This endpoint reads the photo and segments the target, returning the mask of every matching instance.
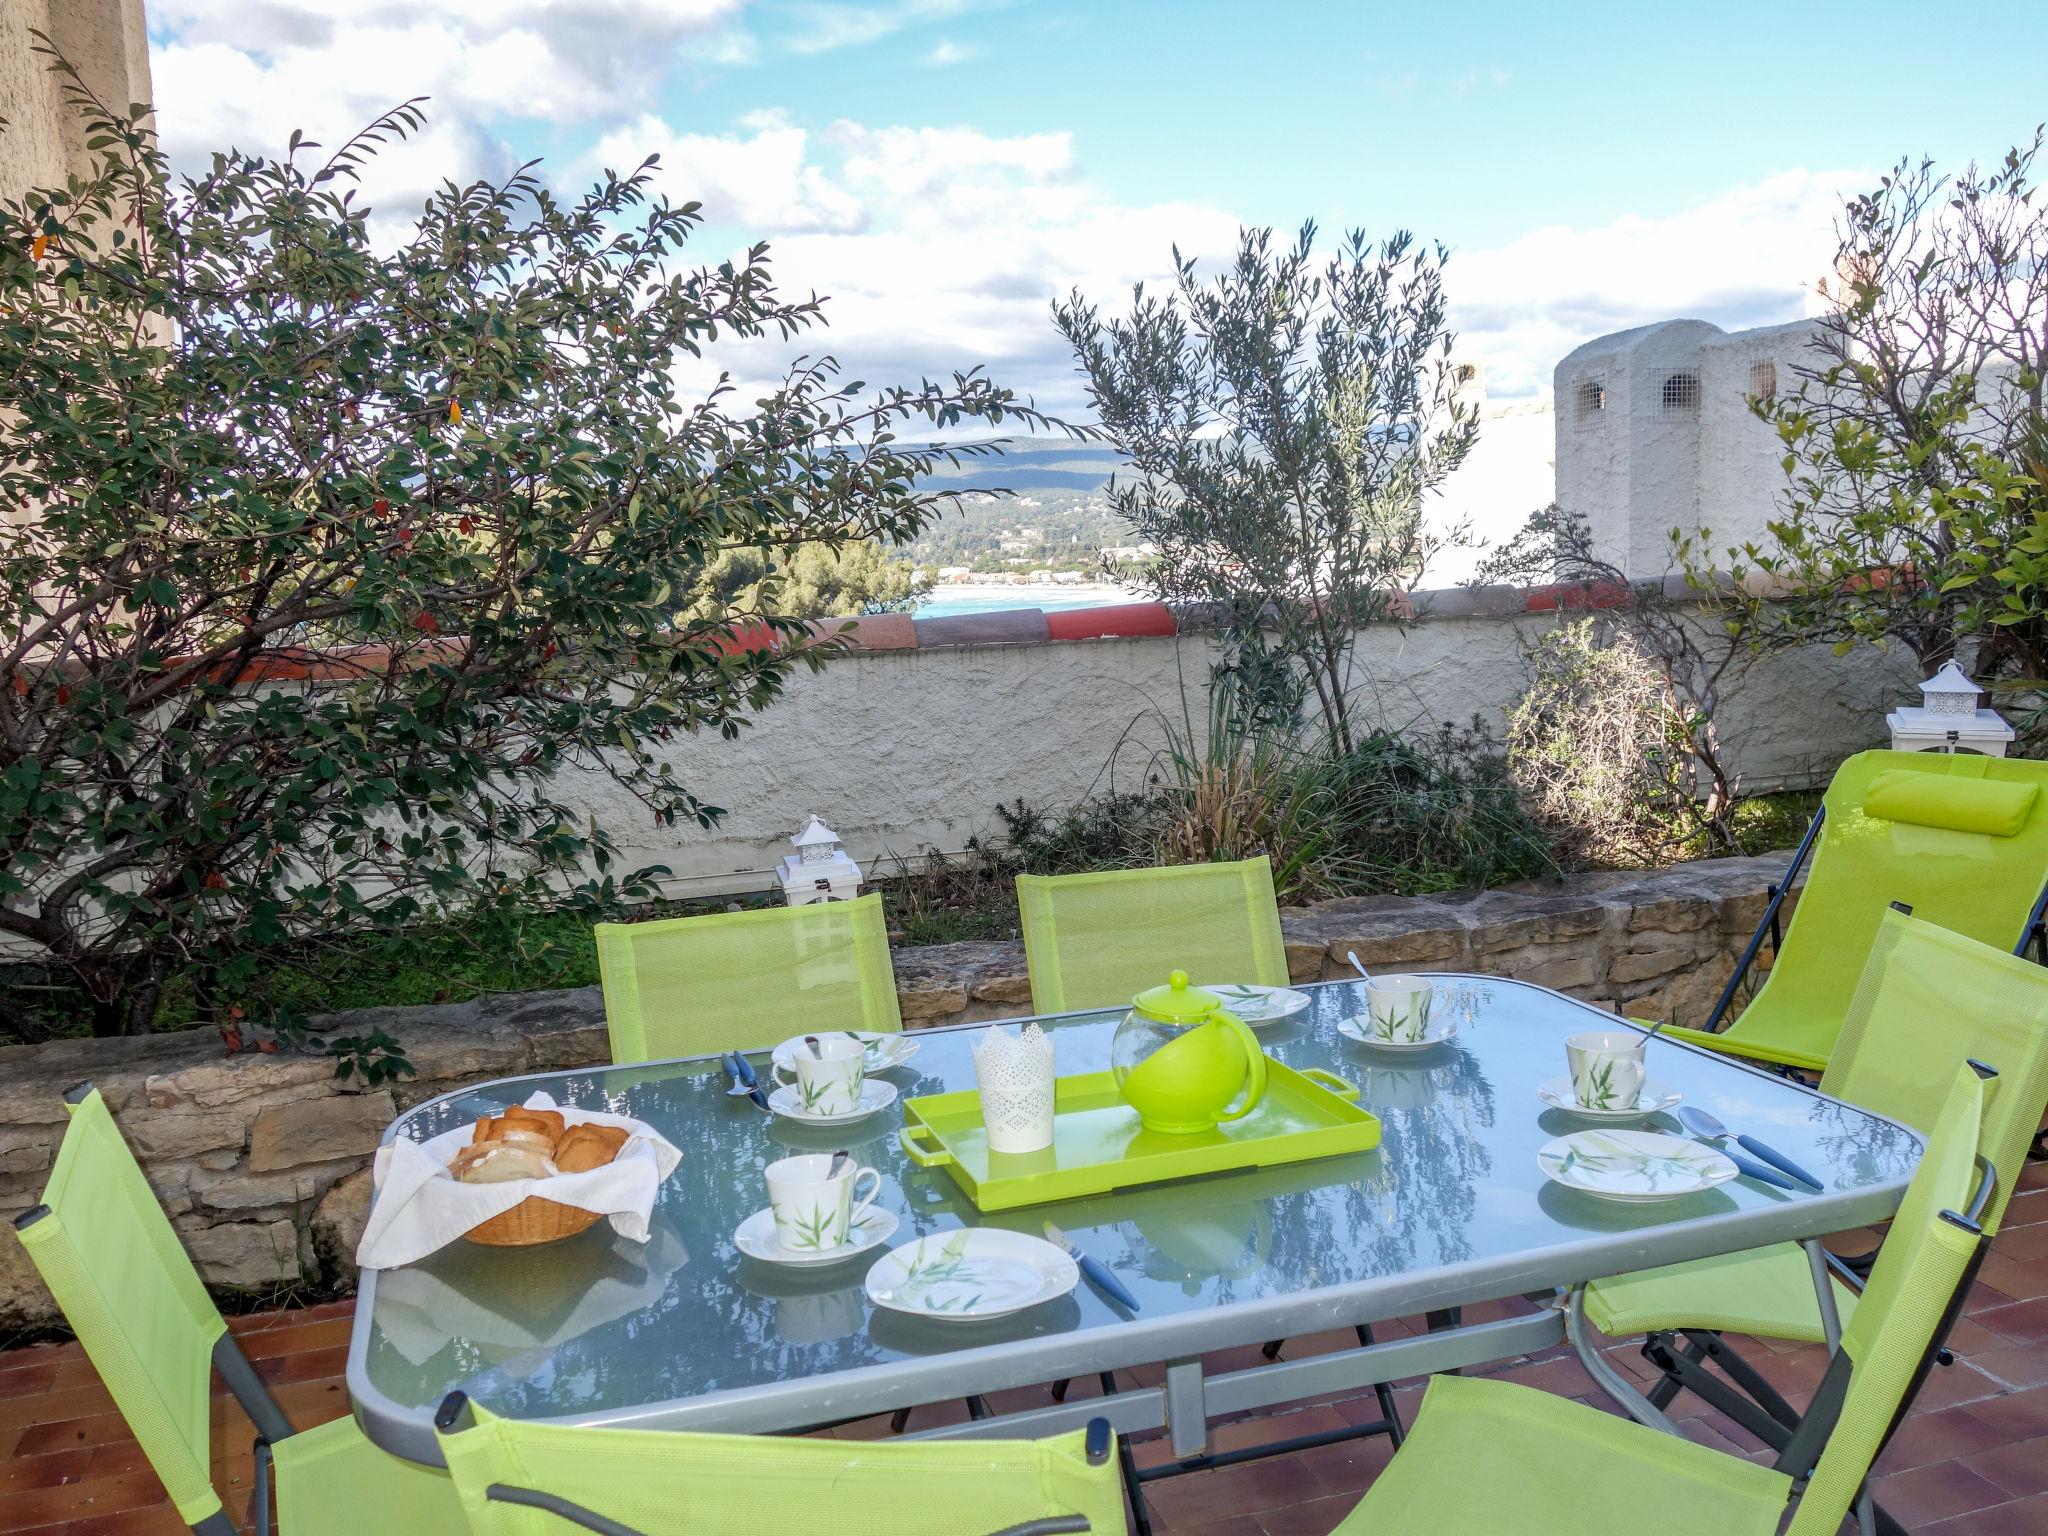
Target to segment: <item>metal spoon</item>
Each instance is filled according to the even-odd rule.
[[[1680,1106],[1672,1112],[1693,1138],[1721,1143],[1733,1139],[1736,1144],[1773,1169],[1818,1189],[1826,1187],[1797,1164],[1766,1145],[1746,1135],[1730,1133],[1724,1123],[1708,1112],[1689,1106]],[[1767,1170],[1762,1174],[1753,1171],[1741,1156],[1724,1145],[1720,1149],[1753,1177],[1764,1177],[1766,1182],[1785,1183]]]
[[[814,1035],[807,1035],[803,1038],[814,1059],[822,1056],[820,1043],[818,1037]]]
[[[1741,1174],[1767,1186],[1797,1192],[1799,1187],[1792,1180],[1739,1151],[1722,1143],[1725,1139],[1725,1128],[1716,1134],[1705,1129],[1698,1121],[1698,1112],[1682,1106],[1671,1111],[1689,1138],[1703,1145],[1710,1145],[1733,1163]],[[1709,1116],[1707,1122],[1718,1129],[1721,1124]]]
[[[845,1165],[850,1159],[850,1153],[843,1149],[836,1150],[831,1154],[832,1160],[828,1169],[827,1182],[836,1179]]]
[[[1362,979],[1369,981],[1371,980],[1370,974],[1362,963],[1357,958],[1354,951],[1347,950],[1346,957],[1350,964]]]

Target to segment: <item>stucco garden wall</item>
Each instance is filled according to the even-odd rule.
[[[735,741],[680,738],[670,751],[677,776],[727,815],[715,830],[655,828],[643,807],[594,771],[571,776],[560,785],[566,802],[590,814],[617,838],[629,867],[660,864],[672,869],[671,895],[715,894],[767,888],[789,838],[812,812],[823,815],[865,867],[889,854],[958,853],[971,836],[1001,831],[994,807],[1021,798],[1041,808],[1061,808],[1094,789],[1140,787],[1166,718],[1181,721],[1183,679],[1199,726],[1211,649],[1203,637],[1165,634],[1058,640],[1043,613],[1028,609],[947,620],[871,619],[857,627],[863,648],[793,682],[786,695]],[[1496,728],[1527,685],[1525,647],[1559,619],[1555,594],[1501,587],[1418,593],[1425,623],[1368,630],[1356,651],[1356,687],[1377,723],[1423,729],[1480,715]],[[1729,693],[1720,728],[1747,789],[1758,792],[1818,782],[1849,752],[1884,743],[1884,711],[1915,698],[1908,660],[1865,651],[1838,658],[1821,649],[1765,661]],[[1133,605],[1121,613],[1141,621],[1157,605]]]
[[[0,1218],[11,1217],[37,1200],[62,1130],[64,1088],[86,1078],[99,1086],[208,1282],[225,1291],[336,1290],[354,1283],[350,1257],[368,1206],[369,1159],[385,1126],[402,1110],[424,1099],[499,1076],[600,1064],[608,1058],[600,994],[592,989],[499,995],[467,1003],[339,1016],[327,1025],[384,1026],[404,1041],[420,1076],[395,1088],[343,1092],[324,1057],[223,1055],[211,1031],[0,1049]],[[1347,950],[1378,971],[1466,970],[1525,979],[1639,1015],[1700,1023],[1761,913],[1784,855],[1688,864],[1641,876],[1598,875],[1516,889],[1418,899],[1369,897],[1324,903],[1283,914],[1290,970],[1298,981],[1347,975]],[[1028,1014],[1029,987],[1021,944],[989,942],[897,951],[895,965],[906,1028]],[[17,1243],[0,1239],[0,1328],[51,1321],[51,1304]]]

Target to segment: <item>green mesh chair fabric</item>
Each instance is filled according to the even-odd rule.
[[[418,1465],[388,1454],[369,1441],[353,1419],[344,1417],[292,1435],[272,1446],[280,1536],[371,1536],[375,1533],[416,1533],[420,1536],[463,1536],[465,1515],[448,1472]]]
[[[2048,969],[1915,916],[1886,911],[1821,1087],[1826,1093],[1929,1132],[1943,1107],[1943,1091],[1957,1064],[1972,1057],[1996,1069],[1978,1151],[1997,1169],[1997,1186],[1981,1221],[1987,1231],[1995,1230],[2022,1170],[2027,1152],[2048,1105]]]
[[[1843,1407],[1788,1529],[1788,1536],[1832,1536],[1844,1519],[1888,1434],[1979,1245],[1978,1234],[1943,1218],[1943,1211],[1965,1211],[1977,1184],[1976,1165],[1986,1103],[1985,1085],[1968,1066],[1960,1066],[1949,1079],[1953,1085],[1913,1179],[1891,1223],[1854,1315],[1845,1323],[1840,1348],[1852,1365]]]
[[[1922,918],[2008,952],[2015,947],[2048,872],[2048,793],[2033,796],[2019,831],[2009,837],[1875,817],[1865,809],[1865,797],[1876,775],[1902,772],[2028,786],[2048,785],[2048,763],[1974,756],[1872,751],[1851,756],[1838,770],[1824,798],[1826,816],[1793,917],[1768,976],[1741,1014],[1719,1034],[1671,1026],[1669,1036],[1753,1059],[1816,1070],[1826,1066],[1882,915],[1891,901],[1905,902]]]
[[[1408,1439],[1338,1532],[1426,1531],[1435,1536],[1633,1536],[1644,1529],[1714,1536],[1775,1533],[1794,1485],[1790,1476],[1573,1402],[1509,1383],[1454,1377],[1434,1378]],[[1842,1524],[1916,1377],[1951,1301],[1967,1276],[1978,1237],[1942,1214],[1968,1208],[1986,1095],[1974,1071],[1958,1067],[1944,1105],[1842,1343],[1850,1374],[1839,1414],[1787,1529],[1789,1536],[1832,1536]]]
[[[1588,1284],[1584,1293],[1585,1313],[1592,1324],[1610,1337],[1682,1329],[1734,1332],[1816,1343],[1825,1342],[1825,1332],[1806,1250],[1790,1242],[1747,1252],[1658,1267]],[[1857,1305],[1856,1293],[1832,1281],[1839,1319],[1847,1320]]]
[[[189,1526],[224,1513],[209,1478],[212,1354],[227,1328],[97,1091],[69,1106],[71,1117],[42,1200],[51,1213],[20,1229],[20,1237],[178,1511]],[[373,1532],[462,1532],[462,1514],[447,1474],[398,1460],[373,1446],[349,1418],[290,1436],[274,1444],[280,1536],[366,1536]]]
[[[1089,1465],[1082,1431],[1040,1441],[899,1442],[875,1444],[828,1439],[696,1434],[624,1429],[586,1429],[502,1419],[472,1406],[473,1425],[441,1434],[441,1444],[473,1536],[562,1536],[572,1528],[555,1515],[486,1498],[490,1485],[501,1484],[552,1494],[649,1536],[757,1536],[764,1532],[830,1532],[834,1536],[980,1536],[1037,1519],[1082,1515],[1096,1536],[1121,1536],[1126,1526],[1117,1457]]]
[[[1930,1133],[1943,1109],[1953,1070],[1974,1057],[1999,1071],[1986,1107],[1978,1152],[1998,1170],[1994,1191],[1981,1222],[1994,1232],[2048,1104],[2048,969],[1902,912],[1885,911],[1820,1087],[1827,1093]],[[1805,1254],[1796,1244],[1779,1244],[1747,1254],[1724,1256],[1594,1282],[1585,1292],[1587,1318],[1610,1336],[1690,1327],[1817,1342],[1825,1336]],[[1850,1291],[1836,1286],[1837,1306],[1845,1322],[1855,1307]]]
[[[21,1240],[184,1521],[192,1525],[222,1511],[209,1476],[211,1358],[213,1347],[227,1328],[97,1091],[75,1104],[42,1199],[50,1213],[19,1230]]]
[[[1035,1013],[1052,1013],[1127,1005],[1139,991],[1162,984],[1175,969],[1186,971],[1198,983],[1242,982],[1284,987],[1290,980],[1269,861],[1263,857],[1241,861],[1047,877],[1019,875],[1016,883]]]
[[[793,1035],[822,1030],[900,1031],[901,1023],[880,895],[851,900],[627,924],[599,924],[595,929],[612,1059],[621,1064],[767,1047]]]
[[[1409,1532],[1434,1536],[1679,1536],[1766,1536],[1776,1531],[1793,1484],[1787,1475],[1535,1389],[1483,1378],[1440,1376],[1431,1380],[1421,1408],[1401,1448],[1352,1513],[1336,1528],[1337,1536],[1374,1536]]]

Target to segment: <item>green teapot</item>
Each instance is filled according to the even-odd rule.
[[[1186,972],[1174,971],[1167,984],[1139,994],[1112,1039],[1112,1068],[1119,1091],[1148,1131],[1184,1136],[1213,1130],[1219,1122],[1243,1118],[1259,1104],[1267,1087],[1267,1059],[1250,1029],[1210,993],[1190,987]]]

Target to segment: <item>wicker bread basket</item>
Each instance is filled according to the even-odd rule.
[[[585,1231],[602,1218],[598,1213],[530,1195],[514,1207],[472,1228],[464,1236],[470,1242],[488,1246],[530,1246],[556,1241]]]

